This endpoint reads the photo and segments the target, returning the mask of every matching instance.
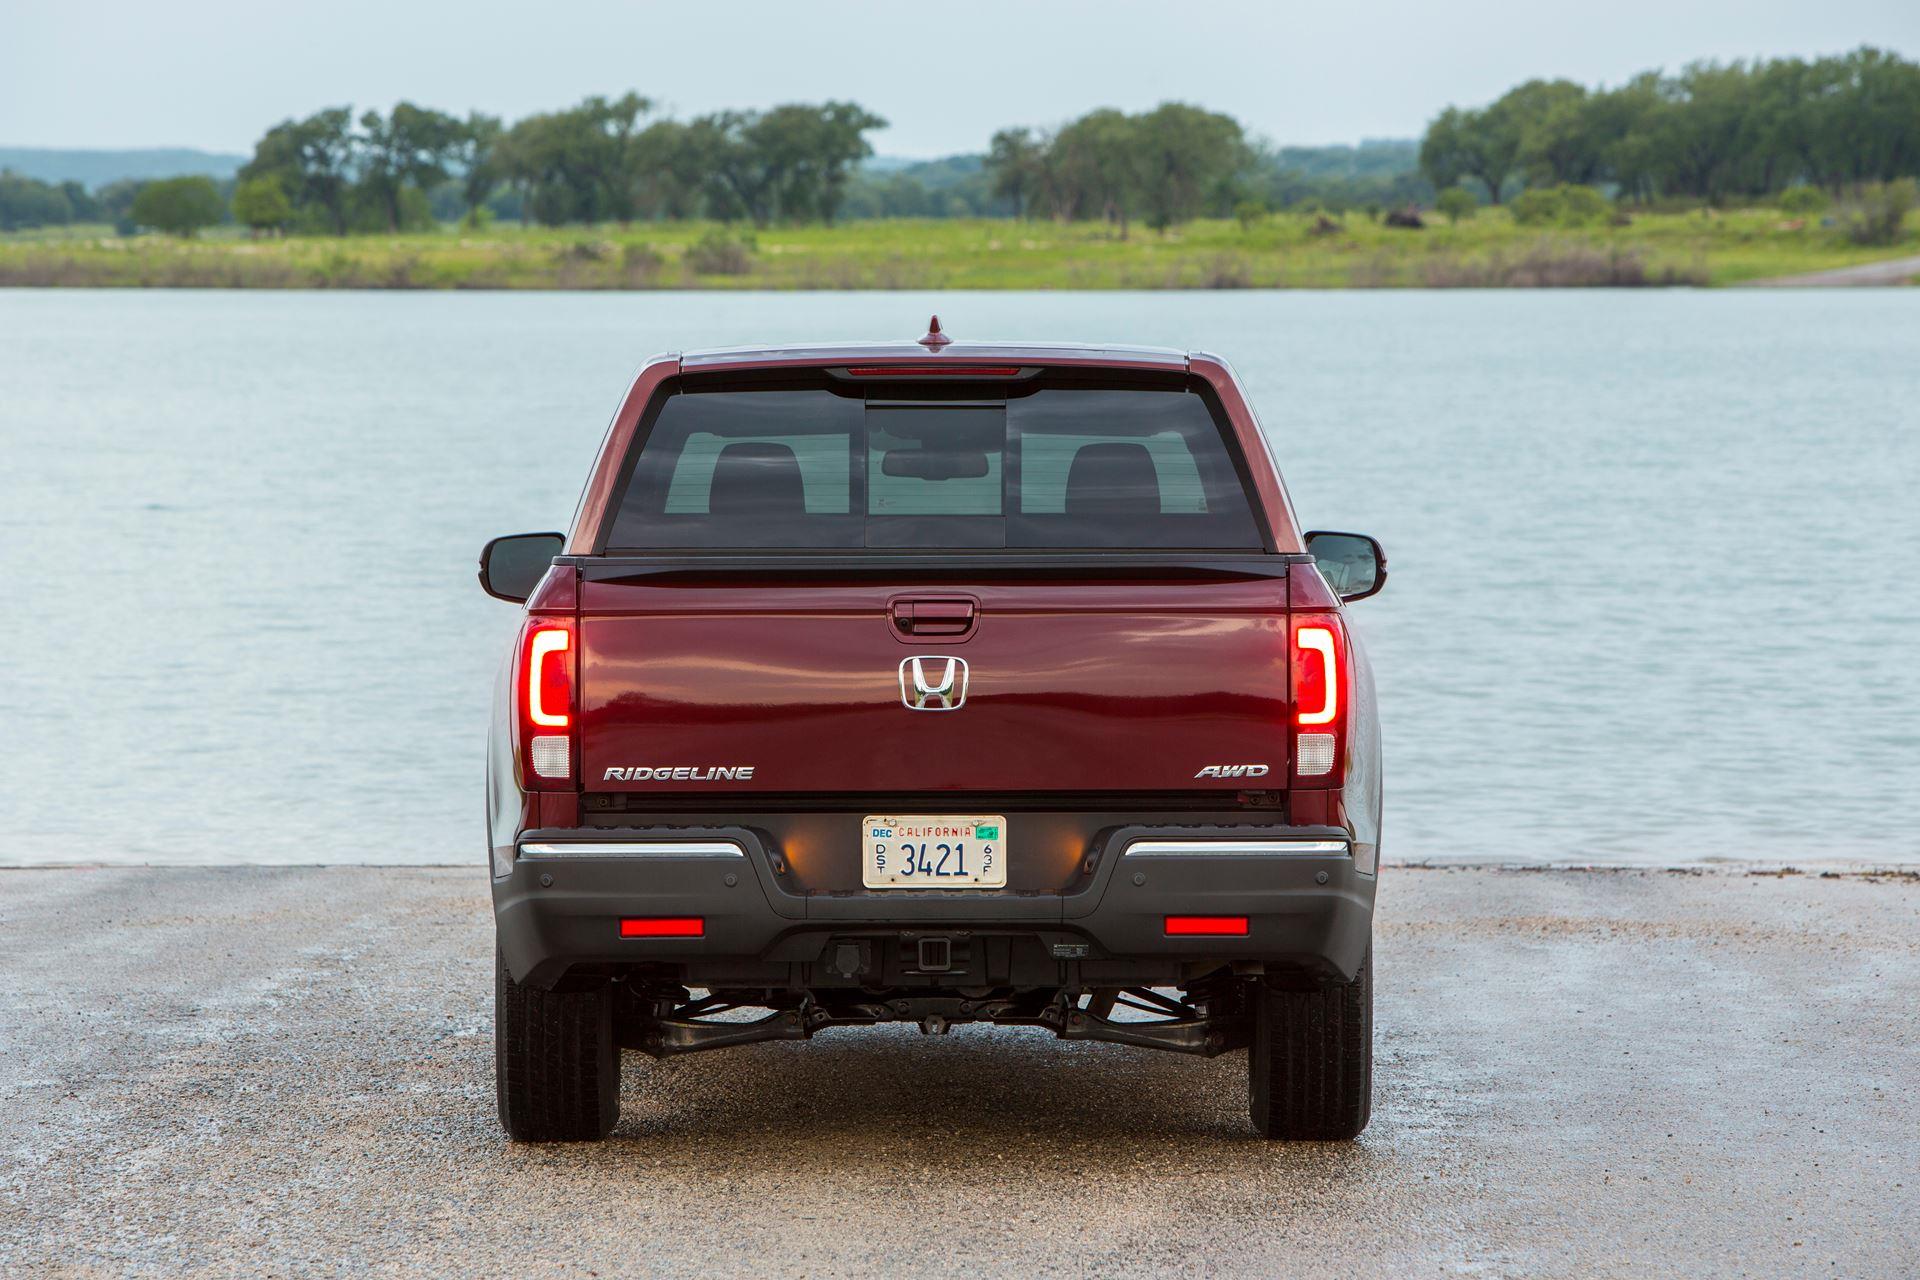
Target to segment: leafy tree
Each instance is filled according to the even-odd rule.
[[[1135,120],[1116,109],[1100,109],[1081,117],[1060,130],[1051,140],[1049,175],[1056,192],[1056,211],[1064,205],[1075,212],[1069,216],[1095,216],[1118,226],[1122,240],[1128,237],[1131,220],[1137,213],[1146,178],[1144,150],[1139,143]]]
[[[1626,198],[1645,200],[1653,196],[1657,180],[1656,157],[1652,140],[1657,117],[1670,108],[1657,73],[1644,73],[1618,89],[1592,94],[1582,106],[1582,116],[1598,148],[1600,161],[1599,178],[1612,179]]]
[[[1588,183],[1602,172],[1601,141],[1594,131],[1592,118],[1587,110],[1589,95],[1585,88],[1567,80],[1545,81],[1535,80],[1513,89],[1495,105],[1519,122],[1521,142],[1519,161],[1529,181],[1551,184]]]
[[[66,199],[71,211],[71,221],[76,222],[93,222],[100,219],[102,211],[99,201],[78,181],[68,180],[62,182],[59,189]]]
[[[113,223],[118,234],[133,235],[138,228],[131,214],[132,204],[146,180],[137,179],[122,179],[99,188],[95,195],[100,209],[100,216]]]
[[[288,120],[272,128],[256,145],[253,159],[238,172],[241,180],[277,176],[298,212],[307,213],[335,234],[345,234],[348,227],[352,173],[357,151],[350,107],[327,108],[301,121]]]
[[[638,119],[652,107],[650,101],[630,92],[615,101],[591,96],[575,108],[520,119],[500,138],[495,149],[500,175],[521,188],[526,214],[547,225],[631,218],[635,205],[635,176],[631,170]]]
[[[357,154],[361,191],[376,201],[384,213],[388,231],[399,231],[402,224],[403,192],[410,187],[422,190],[447,179],[451,162],[459,146],[463,131],[462,123],[447,114],[402,101],[385,117],[371,110],[361,115]]]
[[[1684,109],[1661,112],[1655,117],[1652,142],[1664,189],[1718,202],[1738,186],[1736,167],[1746,152],[1747,73],[1744,66],[1695,63],[1666,87],[1671,101],[1684,105]]]
[[[1521,122],[1510,107],[1495,106],[1480,110],[1446,109],[1429,127],[1420,151],[1420,165],[1437,189],[1453,185],[1466,176],[1479,180],[1487,190],[1489,203],[1500,205],[1503,189],[1517,169],[1522,145]]]
[[[852,165],[872,153],[864,133],[885,126],[885,120],[851,103],[831,102],[817,105],[789,104],[761,112],[721,112],[692,121],[686,136],[687,157],[706,174],[710,210],[723,219],[746,215],[759,227],[782,221],[816,219],[830,223],[838,211]]]
[[[1017,217],[1029,217],[1044,187],[1046,146],[1028,128],[1010,128],[995,132],[990,142],[986,165],[991,175],[994,195],[1012,200]]]
[[[293,218],[293,208],[278,176],[265,176],[241,181],[236,187],[232,203],[235,219],[250,228],[256,236],[262,231],[282,231]]]
[[[473,111],[460,130],[449,155],[453,167],[459,175],[466,218],[470,223],[477,220],[478,211],[498,184],[500,176],[496,152],[503,132],[501,119]]]
[[[211,179],[203,176],[191,176],[149,182],[142,187],[132,204],[131,215],[137,223],[168,233],[191,238],[200,228],[218,223],[225,211],[217,189]]]
[[[630,140],[627,167],[632,179],[632,192],[636,216],[681,219],[697,216],[704,207],[707,174],[702,163],[698,143],[689,124],[671,120],[659,120],[649,125]]]
[[[1716,203],[1731,199],[1764,197],[1803,180],[1835,193],[1920,172],[1920,66],[1876,49],[1863,48],[1839,57],[1723,63],[1697,61],[1671,76],[1648,72],[1615,89],[1589,92],[1565,81],[1529,81],[1484,110],[1450,108],[1433,121],[1421,146],[1422,167],[1438,185],[1469,176],[1488,184],[1504,173],[1505,145],[1518,129],[1521,167],[1529,184],[1550,186],[1613,183],[1624,198],[1686,197]]]
[[[64,225],[74,220],[74,211],[67,195],[59,188],[8,170],[0,170],[0,232],[53,225]]]
[[[1131,121],[1132,143],[1139,153],[1136,165],[1142,206],[1148,224],[1158,231],[1198,216],[1211,196],[1225,189],[1233,175],[1245,164],[1250,154],[1240,125],[1234,118],[1181,103],[1167,103]]]

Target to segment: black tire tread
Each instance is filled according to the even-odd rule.
[[[1289,990],[1270,987],[1265,979],[1253,980],[1254,1041],[1249,1056],[1249,1105],[1254,1127],[1268,1139],[1337,1141],[1355,1138],[1368,1125],[1372,1087],[1372,970],[1370,949],[1353,981],[1316,990]]]
[[[611,989],[605,985],[585,992],[548,992],[516,983],[496,950],[496,1084],[500,1120],[510,1139],[526,1142],[594,1141],[603,1138],[618,1120],[619,1052],[613,1043]]]

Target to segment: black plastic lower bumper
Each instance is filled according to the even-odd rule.
[[[523,835],[511,872],[492,883],[499,936],[509,971],[520,982],[549,987],[575,969],[616,972],[628,966],[671,966],[688,985],[774,986],[1092,986],[1177,982],[1227,963],[1349,979],[1358,971],[1370,939],[1375,876],[1360,873],[1339,845],[1346,833],[1319,827],[1128,827],[1110,833],[1085,884],[1068,893],[884,891],[798,894],[783,887],[778,860],[748,828],[533,831]],[[1192,936],[1170,931],[1168,917],[1245,917],[1244,936]],[[699,920],[699,936],[623,937],[621,921],[634,918]]]

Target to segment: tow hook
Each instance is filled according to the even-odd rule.
[[[948,1034],[951,1028],[951,1023],[946,1016],[939,1014],[930,1014],[920,1019],[919,1028],[923,1035],[943,1035]]]

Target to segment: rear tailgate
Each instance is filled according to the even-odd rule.
[[[594,561],[584,567],[580,593],[582,777],[588,791],[671,793],[1125,793],[1282,788],[1287,774],[1286,561],[1272,556],[1243,558],[1245,569],[1130,568],[1124,580],[1000,571],[921,582],[907,576],[663,568]]]

